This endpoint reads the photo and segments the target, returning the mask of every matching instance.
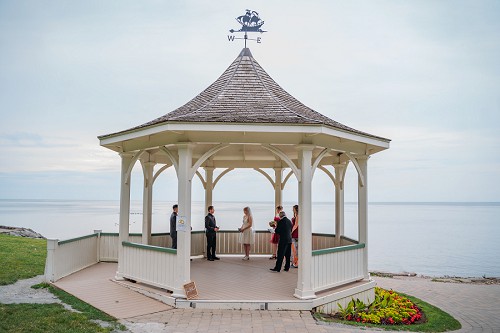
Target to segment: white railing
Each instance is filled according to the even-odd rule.
[[[45,271],[45,277],[47,281],[54,282],[63,277],[95,264],[99,261],[98,242],[97,234],[93,234],[63,241],[53,240],[47,240],[47,257]]]
[[[55,281],[63,277],[101,261],[118,262],[119,238],[117,233],[103,233],[97,230],[95,234],[62,241],[48,240],[48,250],[46,266],[46,275],[48,280]],[[240,242],[240,233],[236,231],[220,231],[217,235],[217,254],[243,254],[243,248]],[[255,241],[251,249],[251,254],[271,254],[272,246],[270,242],[271,234],[267,231],[256,231],[254,235]],[[191,256],[205,255],[206,250],[206,239],[204,231],[192,231],[191,236]],[[334,248],[335,235],[323,234],[313,234],[312,238],[314,251],[333,248],[338,249],[342,248]],[[171,239],[169,233],[152,234],[152,246],[169,249],[171,245]],[[142,240],[141,234],[130,234],[127,242],[141,244]],[[355,240],[342,237],[341,242],[342,246],[357,244]],[[333,258],[342,257],[341,255],[329,255]],[[324,285],[321,282],[318,286]]]
[[[314,251],[313,252],[311,267],[311,274],[313,289],[316,292],[324,290],[348,283],[364,279],[363,272],[364,263],[363,256],[365,249],[365,244],[356,244]]]
[[[120,273],[123,277],[154,286],[166,289],[173,290],[175,281],[176,251],[175,249],[154,246],[128,242],[123,242],[123,254],[124,260],[121,265],[122,271]]]

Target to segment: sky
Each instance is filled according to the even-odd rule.
[[[294,1],[104,1],[0,1],[0,199],[119,200],[120,159],[117,154],[99,146],[97,136],[130,128],[163,115],[184,104],[218,78],[237,56],[244,45],[240,41],[228,42],[229,29],[240,28],[235,19],[249,9],[257,11],[265,22],[261,44],[248,44],[254,57],[278,84],[309,107],[348,126],[392,140],[390,149],[374,155],[369,161],[369,198],[370,202],[500,201],[500,1]],[[227,174],[215,189],[214,200],[273,201],[273,190],[265,178],[254,171],[238,170]],[[175,173],[170,169],[159,178],[154,191],[155,200],[175,200],[177,194]],[[313,184],[313,201],[334,201],[333,186],[327,177],[317,172]],[[356,173],[351,167],[347,174],[346,201],[356,201]],[[140,199],[142,194],[141,168],[135,167],[132,182],[132,199]],[[292,179],[285,189],[285,201],[297,201],[297,183]],[[203,200],[202,184],[196,179],[193,184],[193,200]]]

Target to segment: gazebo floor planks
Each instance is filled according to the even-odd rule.
[[[273,273],[269,269],[275,266],[275,260],[268,260],[269,256],[251,256],[249,261],[241,261],[242,255],[238,256],[221,256],[221,260],[217,261],[208,261],[205,259],[194,259],[191,265],[191,275],[192,279],[196,284],[200,300],[238,300],[242,301],[247,300],[266,300],[268,301],[279,300],[293,301],[298,299],[292,297],[297,284],[297,269],[292,268],[287,272]]]

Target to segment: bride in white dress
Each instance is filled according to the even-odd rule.
[[[251,211],[249,207],[245,207],[243,210],[244,213],[242,226],[238,229],[241,233],[240,238],[242,244],[244,245],[245,255],[241,260],[249,260],[250,247],[254,242],[254,236],[252,230],[253,221],[253,217]]]

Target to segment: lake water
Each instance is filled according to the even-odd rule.
[[[369,269],[392,272],[411,272],[433,276],[500,276],[500,243],[498,239],[500,235],[500,203],[370,203],[369,208]],[[39,232],[48,238],[67,239],[92,233],[96,229],[101,229],[105,232],[118,232],[119,210],[119,203],[114,201],[8,200],[0,200],[0,225],[27,227]],[[222,230],[234,230],[240,226],[242,217],[242,208],[248,204],[252,209],[257,230],[267,230],[267,224],[273,217],[273,203],[247,203],[221,202],[216,205],[215,215]],[[334,233],[334,203],[313,203],[313,232]],[[153,232],[168,232],[172,202],[155,202],[153,208]],[[357,203],[345,203],[345,226],[346,236],[357,239]],[[130,232],[141,232],[142,218],[142,202],[131,202]],[[194,202],[193,206],[192,219],[193,230],[202,230],[205,213],[202,202]],[[290,217],[293,203],[285,203],[285,210]]]

